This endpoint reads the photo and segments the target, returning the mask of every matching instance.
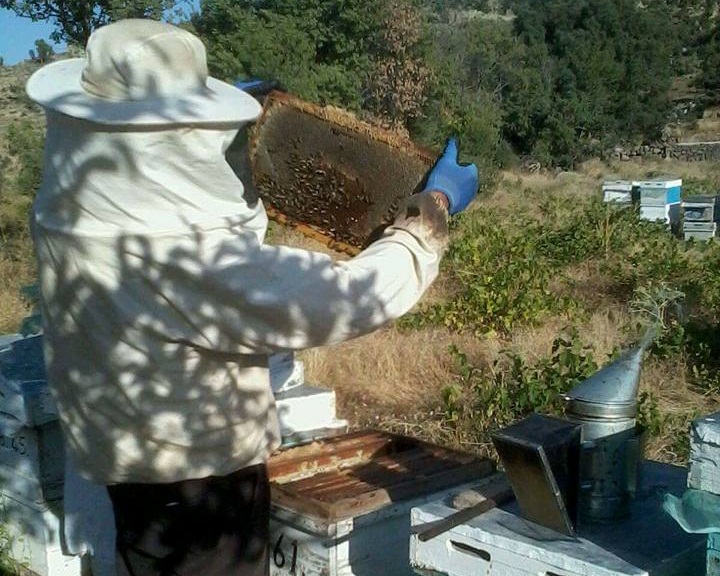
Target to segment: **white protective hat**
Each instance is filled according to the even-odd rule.
[[[187,31],[169,24],[146,19],[127,19],[96,29],[88,40],[85,59],[67,59],[46,65],[31,76],[25,87],[29,97],[43,107],[77,118],[101,124],[158,126],[168,124],[231,124],[252,121],[260,115],[261,107],[256,100],[236,87],[208,76],[205,48],[200,39]]]

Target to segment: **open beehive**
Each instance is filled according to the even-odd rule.
[[[494,473],[494,464],[490,460],[444,448],[414,439],[384,432],[367,430],[326,439],[281,452],[270,459],[269,466],[273,505],[323,520],[333,521],[360,516],[392,504],[431,494],[439,490],[484,478]]]
[[[361,121],[348,113],[334,107],[320,107],[284,93],[272,92],[265,101],[263,113],[255,127],[250,143],[250,159],[255,186],[262,197],[271,218],[289,224],[337,249],[355,254],[370,241],[384,225],[391,221],[401,200],[419,190],[434,159],[433,153],[394,133]]]

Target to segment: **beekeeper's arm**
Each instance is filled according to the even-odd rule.
[[[280,350],[296,350],[343,341],[372,331],[399,317],[412,308],[438,274],[439,262],[447,244],[447,216],[463,210],[476,194],[479,174],[475,165],[459,166],[456,142],[451,140],[429,176],[425,192],[408,198],[382,237],[357,256],[347,261],[335,262],[328,255],[296,249],[258,244],[244,246],[238,252],[221,258],[207,269],[200,280],[203,290],[212,297],[204,309],[215,318],[215,323],[204,318],[196,324],[204,327],[198,339],[193,339],[198,345],[245,353],[262,353]]]

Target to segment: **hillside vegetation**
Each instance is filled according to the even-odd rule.
[[[378,425],[485,452],[490,450],[488,431],[536,410],[551,413],[561,411],[558,395],[595,371],[623,348],[636,342],[650,323],[660,318],[662,331],[646,360],[642,380],[642,419],[651,431],[650,455],[664,460],[683,461],[687,454],[687,428],[691,418],[717,409],[720,391],[720,334],[718,327],[720,308],[720,243],[702,244],[686,243],[672,236],[663,225],[639,221],[634,211],[609,208],[600,203],[600,184],[607,173],[637,179],[670,171],[683,177],[690,189],[715,189],[720,178],[720,167],[714,164],[683,164],[658,161],[608,164],[592,160],[571,173],[527,175],[516,171],[502,173],[496,188],[476,201],[470,211],[456,222],[451,249],[445,260],[440,281],[416,311],[382,333],[331,348],[306,352],[308,379],[337,389],[344,414],[357,423]],[[303,240],[285,232],[277,241],[305,244]]]
[[[240,77],[276,78],[290,91],[315,102],[330,102],[438,149],[450,133],[460,135],[463,160],[475,160],[481,167],[483,190],[470,211],[453,220],[452,243],[439,280],[414,312],[378,334],[338,346],[303,353],[309,382],[336,388],[342,414],[358,426],[379,426],[478,451],[489,452],[488,432],[533,410],[558,412],[558,395],[638,339],[651,322],[660,322],[661,332],[646,361],[642,384],[642,419],[653,435],[650,456],[680,462],[687,454],[687,424],[692,417],[718,408],[720,389],[720,243],[684,243],[662,226],[639,221],[633,211],[613,209],[600,204],[600,185],[605,175],[636,179],[670,173],[684,178],[686,192],[718,192],[720,167],[709,163],[684,164],[657,160],[619,162],[603,159],[613,146],[640,143],[672,134],[720,140],[711,106],[715,101],[716,3],[700,1],[638,3],[625,0],[550,0],[540,10],[529,0],[499,3],[361,0],[205,0],[188,25],[206,41],[212,74],[231,80]],[[25,98],[22,87],[34,64],[0,69],[0,331],[15,331],[29,310],[19,291],[34,278],[27,222],[28,211],[39,182],[42,147],[42,115]],[[673,99],[691,95],[697,100],[700,120],[673,117]],[[319,248],[291,231],[273,226],[270,241]]]

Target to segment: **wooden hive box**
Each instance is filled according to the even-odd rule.
[[[410,511],[414,506],[446,497],[488,479],[496,469],[492,461],[406,437],[378,431],[365,430],[315,442],[279,453],[269,461],[272,496],[272,534],[271,575],[296,574],[334,576],[385,574],[400,576],[414,574],[409,566]]]

